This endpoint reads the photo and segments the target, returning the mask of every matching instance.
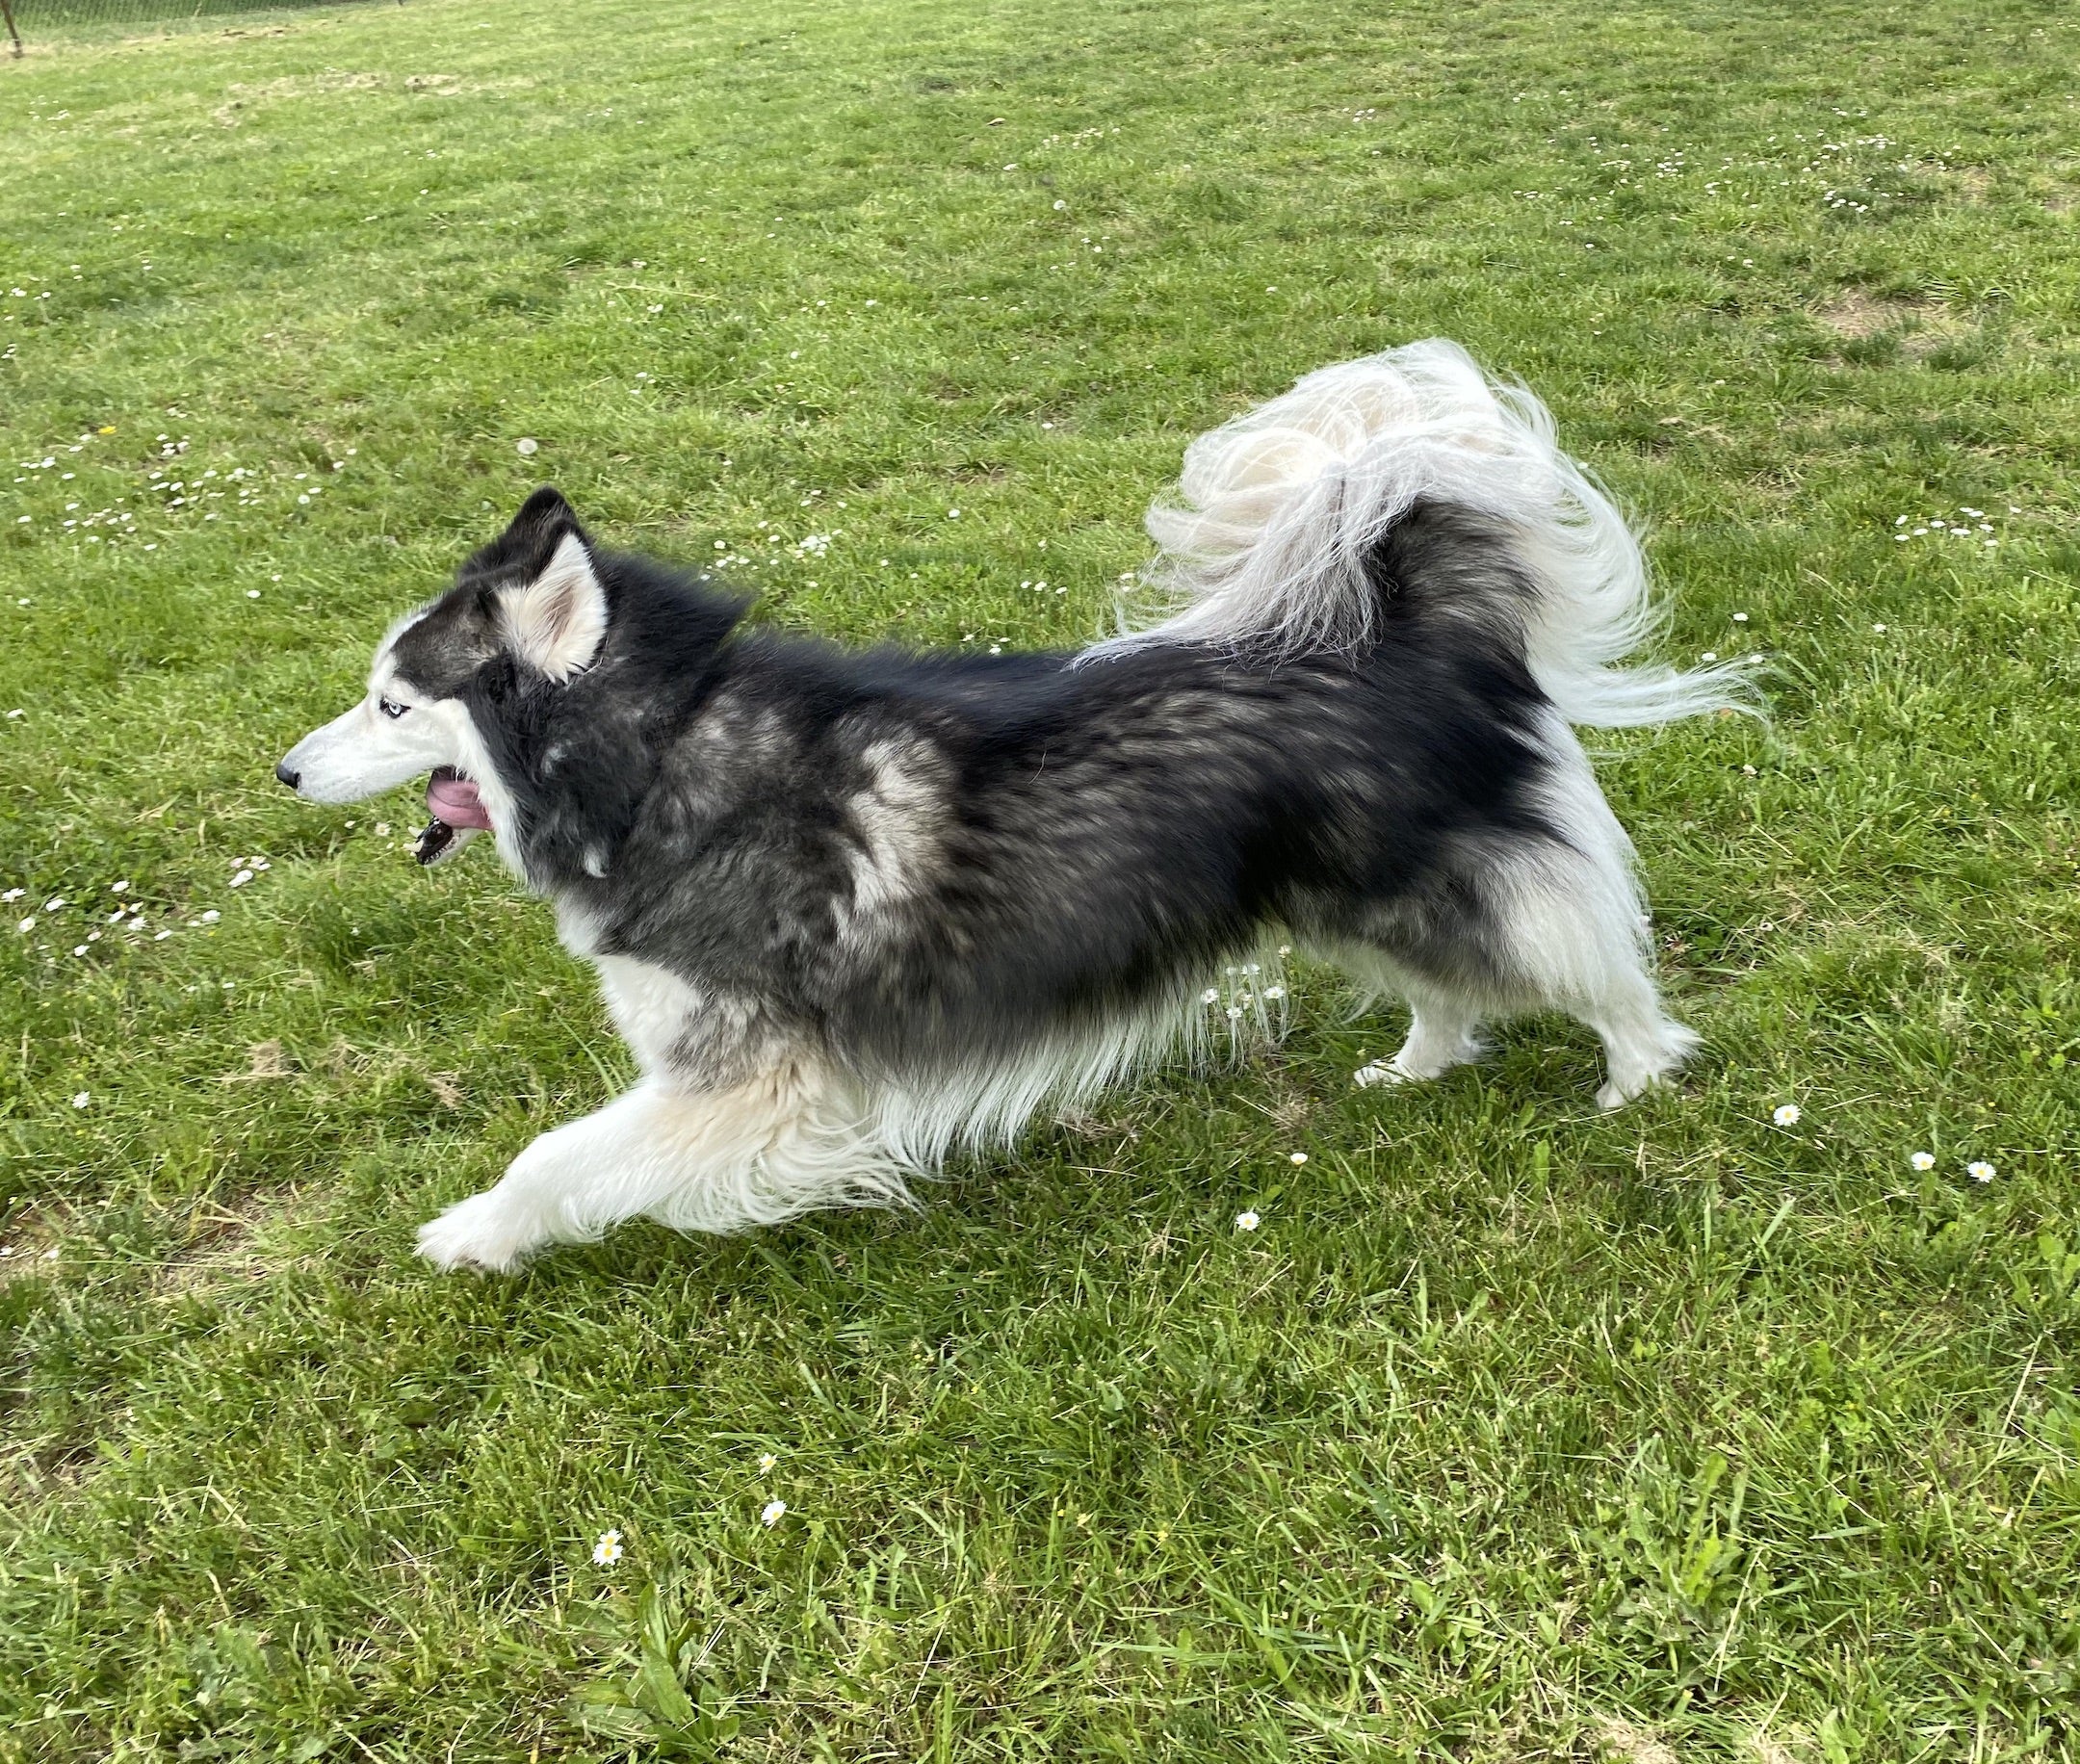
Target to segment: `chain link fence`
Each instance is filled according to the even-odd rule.
[[[305,11],[350,3],[374,4],[377,0],[0,0],[0,18],[15,55],[22,54],[24,40],[110,26],[169,24],[197,19],[273,11]]]

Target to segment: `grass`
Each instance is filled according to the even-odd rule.
[[[9,1365],[0,1427],[0,1758],[1469,1759],[2070,1758],[2080,1674],[2075,740],[2080,32],[2066,10],[2015,0],[1612,9],[1587,0],[1079,6],[444,0],[49,42],[0,71],[0,1300]],[[1597,1118],[1594,1049],[1564,1023],[1521,1025],[1491,1062],[1417,1095],[1353,1091],[1349,1071],[1397,1039],[1390,1015],[1345,1023],[1314,975],[1284,1056],[1238,1073],[1170,1077],[946,1183],[925,1217],[840,1216],[727,1243],[632,1229],[507,1281],[435,1278],[409,1254],[413,1227],[626,1075],[585,978],[483,850],[432,876],[408,866],[409,794],[353,813],[299,806],[270,781],[273,758],[354,691],[373,636],[546,477],[613,540],[733,566],[784,623],[934,642],[1075,643],[1101,627],[1145,505],[1191,434],[1316,364],[1441,331],[1546,392],[1568,438],[1651,523],[1677,654],[1767,653],[1775,723],[1714,722],[1607,742],[1606,788],[1642,845],[1673,1001],[1709,1044],[1684,1089]]]

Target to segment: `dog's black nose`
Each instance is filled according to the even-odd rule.
[[[299,786],[300,773],[290,768],[285,761],[277,764],[275,774],[279,782],[293,790]]]

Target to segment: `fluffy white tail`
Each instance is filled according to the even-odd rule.
[[[1259,647],[1282,657],[1356,648],[1376,636],[1384,605],[1365,567],[1375,542],[1418,501],[1455,506],[1494,522],[1539,590],[1525,632],[1528,663],[1542,688],[1571,723],[1607,727],[1644,725],[1753,702],[1744,663],[1692,670],[1613,666],[1657,632],[1661,621],[1638,543],[1619,510],[1580,466],[1559,451],[1549,411],[1525,388],[1492,381],[1458,344],[1435,338],[1310,374],[1286,394],[1199,438],[1187,449],[1176,499],[1152,507],[1146,522],[1162,554],[1147,578],[1177,609],[1157,626],[1113,637],[1088,653],[1095,658],[1162,641]]]

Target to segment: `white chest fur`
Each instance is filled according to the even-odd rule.
[[[603,996],[612,1021],[629,1045],[646,1077],[659,1077],[666,1071],[673,1050],[686,1042],[709,1000],[698,988],[663,969],[626,956],[597,955],[590,958],[600,977]]]
[[[659,967],[629,956],[597,952],[599,923],[566,899],[557,904],[559,939],[571,953],[591,963],[599,976],[603,997],[613,1024],[633,1051],[645,1077],[658,1077],[667,1071],[673,1051],[684,1046],[712,1001],[699,987]]]

